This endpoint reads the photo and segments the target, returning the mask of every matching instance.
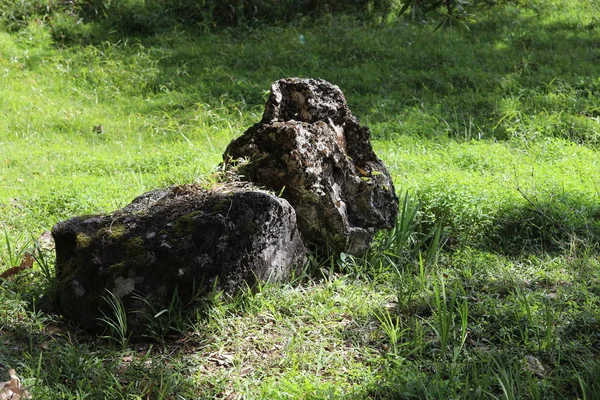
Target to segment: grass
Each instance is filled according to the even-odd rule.
[[[35,266],[0,283],[0,382],[13,367],[35,399],[339,398],[599,399],[600,299],[599,207],[600,83],[597,66],[600,59],[597,2],[522,0],[477,9],[469,30],[451,29],[432,34],[436,21],[422,23],[401,19],[379,25],[338,16],[277,26],[224,28],[211,32],[178,26],[147,36],[105,32],[92,21],[72,21],[68,15],[32,16],[0,33],[0,113],[0,155],[0,273],[19,264],[27,251],[35,255]],[[218,294],[203,300],[204,308],[181,311],[174,299],[172,310],[155,310],[155,343],[136,342],[118,333],[118,314],[105,316],[117,329],[109,340],[87,335],[57,316],[38,310],[52,284],[53,251],[42,245],[42,234],[60,220],[81,214],[112,211],[151,188],[199,180],[209,181],[227,144],[259,119],[270,83],[286,76],[321,77],[341,86],[355,115],[371,128],[376,152],[389,167],[400,195],[402,212],[397,229],[380,235],[366,258],[314,259],[304,275],[287,285],[266,285],[257,293],[228,298]]]

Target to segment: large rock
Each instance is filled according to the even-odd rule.
[[[295,212],[286,200],[256,189],[224,187],[207,190],[190,185],[171,188],[152,191],[139,197],[123,209],[107,215],[84,216],[57,223],[52,232],[56,245],[57,299],[59,307],[66,316],[88,330],[100,330],[98,318],[102,316],[102,311],[111,313],[105,300],[108,291],[121,299],[129,314],[129,326],[135,334],[143,333],[145,320],[139,311],[149,311],[145,302],[135,298],[142,295],[157,310],[167,309],[176,289],[184,305],[191,300],[193,295],[216,288],[231,293],[264,280],[283,281],[304,264],[305,250],[297,230]]]
[[[234,165],[245,179],[260,184],[280,194],[292,204],[297,214],[299,230],[305,242],[320,246],[328,244],[333,251],[342,251],[359,255],[366,251],[375,232],[380,229],[388,229],[394,226],[398,210],[398,201],[391,178],[385,166],[376,156],[371,146],[369,128],[360,125],[347,106],[344,95],[338,87],[323,80],[290,78],[274,83],[261,121],[246,131],[243,135],[229,144],[223,157],[225,164]]]

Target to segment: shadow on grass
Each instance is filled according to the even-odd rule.
[[[390,355],[390,363],[381,366],[381,375],[349,398],[399,399],[420,398],[463,398],[476,399],[509,397],[510,392],[517,398],[595,398],[598,388],[597,374],[600,367],[600,314],[598,309],[600,260],[600,207],[595,199],[585,199],[569,193],[563,193],[545,201],[528,197],[527,204],[502,211],[490,230],[489,236],[476,243],[463,243],[471,248],[455,257],[447,253],[453,259],[450,265],[441,265],[427,277],[427,287],[422,290],[432,296],[430,279],[460,280],[465,290],[463,297],[468,304],[468,334],[464,346],[459,344],[459,357],[453,360],[460,332],[459,315],[451,316],[450,334],[454,341],[444,355],[435,345],[414,356],[414,330],[409,322],[410,314],[402,311],[393,316],[399,320],[402,332],[399,355]],[[434,342],[442,329],[439,322],[443,310],[430,299],[431,314],[417,313],[425,332],[420,332],[421,343]],[[532,359],[545,367],[545,373],[535,372],[529,363]],[[403,288],[400,282],[397,296],[400,300]],[[418,305],[413,299],[409,309],[416,309]],[[450,314],[455,310],[450,302]]]
[[[133,51],[153,55],[158,71],[147,84],[147,94],[159,98],[146,112],[172,112],[202,104],[246,111],[260,109],[264,102],[264,92],[274,80],[291,76],[324,78],[338,85],[345,93],[354,112],[366,123],[383,127],[374,130],[374,137],[391,138],[399,133],[432,136],[446,135],[453,139],[494,138],[503,139],[515,134],[512,121],[543,112],[582,116],[577,121],[598,115],[597,99],[600,92],[600,83],[594,80],[596,66],[600,61],[600,52],[596,45],[600,39],[600,30],[591,22],[583,27],[567,20],[548,23],[532,9],[505,6],[481,11],[481,21],[472,24],[470,32],[452,31],[433,34],[430,26],[406,25],[403,20],[384,26],[369,26],[350,17],[336,16],[315,21],[279,26],[239,27],[210,33],[176,25],[161,28],[158,34],[125,36],[112,33],[97,22],[88,23],[86,28],[64,24],[62,33],[55,33],[56,40],[66,43],[105,45],[110,42],[126,56]],[[548,133],[583,142],[598,141],[561,127]],[[141,45],[132,50],[123,45],[136,42]]]
[[[169,336],[157,340],[148,336],[127,340],[127,347],[123,346],[111,332],[95,334],[84,331],[59,315],[38,311],[38,303],[34,306],[27,304],[31,299],[4,302],[3,319],[0,328],[0,378],[7,376],[7,368],[14,368],[18,375],[31,378],[21,384],[32,394],[32,398],[61,398],[83,393],[94,398],[119,398],[123,396],[138,394],[142,397],[161,398],[157,393],[188,393],[187,398],[195,398],[191,393],[198,393],[197,383],[191,378],[182,374],[177,368],[179,364],[178,357],[202,350],[211,338],[199,331]],[[26,292],[22,286],[33,286],[24,279],[11,282],[2,282],[2,290]],[[161,386],[156,388],[158,381]]]
[[[600,204],[593,201],[587,201],[567,192],[550,200],[540,201],[532,200],[530,204],[500,212],[495,225],[488,236],[482,244],[486,248],[494,252],[505,255],[514,256],[548,253],[549,254],[572,253],[585,250],[595,254],[600,254],[600,248],[596,245],[600,239]]]
[[[23,388],[31,393],[33,398],[60,398],[81,395],[94,398],[118,398],[129,395],[151,398],[160,398],[158,393],[196,393],[198,389],[193,380],[183,376],[173,367],[177,364],[163,347],[144,344],[138,344],[129,348],[126,352],[113,348],[100,340],[72,327],[67,327],[60,324],[54,325],[45,320],[43,329],[39,330],[34,327],[5,327],[0,331],[7,346],[0,350],[0,376],[5,377],[9,365],[16,370],[18,375],[33,378],[22,382]],[[184,351],[172,346],[171,351]],[[164,386],[156,388],[157,382]]]

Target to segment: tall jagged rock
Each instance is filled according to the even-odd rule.
[[[229,144],[223,157],[225,165],[233,165],[245,179],[273,190],[289,201],[296,211],[299,229],[304,241],[317,246],[328,244],[333,251],[360,255],[366,251],[375,232],[380,229],[388,229],[394,226],[398,210],[398,201],[390,174],[371,148],[369,128],[360,125],[349,109],[342,91],[336,86],[324,80],[291,78],[280,80],[274,83],[261,121]]]
[[[230,185],[209,190],[189,185],[151,191],[139,197],[126,207],[111,214],[79,217],[58,223],[52,231],[56,246],[56,275],[58,286],[56,293],[58,305],[63,314],[87,330],[97,331],[103,328],[98,320],[105,314],[113,316],[106,299],[109,292],[121,300],[127,312],[130,330],[138,336],[145,332],[148,315],[153,316],[152,310],[167,310],[176,290],[183,305],[193,300],[194,296],[216,289],[231,293],[261,281],[285,281],[302,266],[305,260],[305,249],[297,230],[295,212],[286,200],[255,188]]]

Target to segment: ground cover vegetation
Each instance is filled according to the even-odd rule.
[[[0,1],[0,272],[22,265],[0,282],[0,381],[8,380],[8,369],[15,369],[33,399],[341,398],[600,399],[600,201],[600,6],[597,1],[535,0],[477,2],[468,9],[473,19],[433,34],[445,9],[425,15],[409,11],[398,17],[403,5],[369,17],[320,11],[310,19],[291,15],[229,20],[208,13],[185,24],[179,13],[162,9],[168,2]],[[53,252],[44,232],[62,218],[114,210],[148,189],[196,181],[209,184],[226,144],[259,119],[270,82],[289,76],[320,77],[339,85],[355,115],[372,129],[375,150],[391,170],[402,204],[397,229],[380,235],[367,256],[312,257],[304,273],[288,285],[264,285],[260,291],[231,299],[217,293],[199,297],[195,305],[182,305],[175,295],[170,308],[147,317],[153,333],[146,343],[133,342],[128,337],[118,299],[107,296],[115,315],[106,315],[107,332],[102,339],[85,334],[58,317],[38,310],[53,282]]]

